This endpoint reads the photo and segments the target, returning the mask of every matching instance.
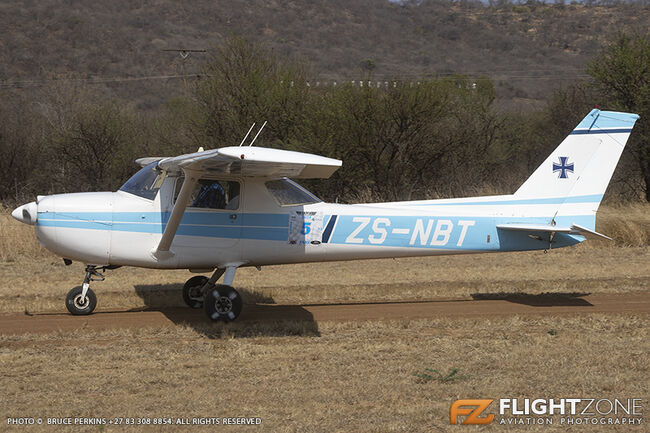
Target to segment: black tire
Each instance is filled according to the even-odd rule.
[[[216,285],[204,294],[204,308],[207,316],[210,320],[215,321],[231,322],[235,320],[241,312],[243,307],[243,301],[240,294],[231,286],[223,285]]]
[[[89,288],[87,291],[86,296],[82,301],[81,297],[82,291],[82,286],[77,286],[69,291],[66,297],[66,306],[69,312],[74,315],[88,315],[93,312],[97,304],[97,299],[95,293]]]
[[[203,307],[203,296],[202,289],[205,284],[208,280],[208,278],[204,276],[194,276],[185,283],[183,287],[182,294],[184,302],[191,308],[196,309]]]

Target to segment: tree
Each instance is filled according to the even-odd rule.
[[[417,189],[422,187],[421,177],[426,175],[428,167],[442,156],[449,143],[435,143],[435,126],[445,114],[445,103],[448,99],[447,93],[438,83],[424,82],[417,86],[401,85],[386,91],[368,86],[358,87],[348,84],[326,92],[317,104],[318,110],[309,122],[310,131],[315,135],[308,142],[325,149],[325,154],[342,159],[345,165],[332,179],[336,196],[355,199],[361,194],[363,199],[402,200],[421,193]]]
[[[613,108],[636,113],[641,116],[637,123],[628,145],[629,149],[638,163],[639,170],[643,180],[646,201],[650,202],[650,34],[641,35],[637,34],[632,36],[623,34],[615,42],[608,47],[595,61],[588,65],[587,71],[593,78],[599,88],[605,96],[609,106]]]
[[[205,78],[194,88],[194,96],[198,106],[198,115],[194,123],[195,134],[199,142],[195,144],[210,148],[214,148],[238,144],[252,123],[256,121],[258,128],[266,119],[268,123],[264,132],[256,144],[264,143],[268,146],[285,147],[298,136],[303,125],[305,106],[308,99],[305,68],[301,64],[279,61],[273,53],[260,46],[238,37],[233,37],[220,47],[203,68]]]
[[[490,151],[494,143],[497,121],[490,109],[494,96],[494,88],[488,79],[475,84],[466,77],[452,77],[439,80],[424,80],[416,85],[405,83],[384,89],[346,84],[317,95],[308,119],[304,143],[298,150],[323,154],[344,160],[343,167],[335,173],[330,182],[331,189],[317,191],[325,198],[349,200],[404,200],[465,193],[468,185],[482,183],[488,180],[486,168],[490,158],[478,157]]]
[[[45,177],[43,173],[43,166],[47,166],[47,160],[38,140],[42,137],[43,123],[33,104],[23,96],[16,93],[0,92],[0,200],[6,203],[11,202],[23,202],[33,200],[32,192],[36,186],[40,186]]]
[[[61,164],[67,166],[70,178],[65,182],[76,190],[87,190],[91,191],[106,190],[115,190],[136,168],[133,161],[141,152],[135,139],[135,127],[134,122],[124,110],[112,104],[87,107],[85,111],[78,112],[70,121],[67,128],[58,131],[54,138],[54,148],[60,157]]]

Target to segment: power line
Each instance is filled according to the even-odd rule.
[[[131,82],[153,80],[180,79],[187,78],[200,78],[201,74],[180,74],[176,75],[162,75],[131,77],[102,77],[80,78],[63,78],[49,79],[29,80],[6,82],[0,83],[0,88],[7,88],[34,87],[61,82],[76,82],[90,84],[105,84],[112,83]]]
[[[573,73],[560,73],[556,71],[552,74],[537,70],[541,74],[531,75],[519,75],[496,71],[492,72],[449,72],[421,75],[401,75],[402,79],[380,78],[374,78],[370,80],[353,80],[349,78],[341,79],[315,79],[306,81],[310,83],[320,83],[325,86],[335,83],[360,83],[365,81],[378,82],[397,82],[401,83],[440,78],[447,78],[455,76],[465,76],[475,80],[498,79],[529,80],[555,80],[585,78],[590,76],[576,69]],[[195,74],[157,75],[133,77],[99,77],[77,78],[35,79],[30,80],[10,81],[0,82],[0,88],[17,88],[38,87],[59,82],[73,82],[89,84],[107,84],[137,82],[139,81],[185,79],[193,78],[198,79],[213,76],[208,74],[195,73]]]

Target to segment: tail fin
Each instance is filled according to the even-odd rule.
[[[639,116],[637,114],[594,110],[590,112],[515,193],[515,196],[529,198],[566,198],[565,202],[595,202],[597,207],[603,196],[634,125]]]

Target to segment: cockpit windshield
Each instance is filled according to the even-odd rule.
[[[321,202],[321,200],[311,193],[296,183],[286,178],[285,178],[264,182],[266,187],[277,203],[281,206],[286,206],[301,205]]]
[[[164,172],[157,168],[157,162],[153,162],[140,170],[129,179],[119,190],[125,192],[132,194],[151,200],[155,199],[164,178]]]

